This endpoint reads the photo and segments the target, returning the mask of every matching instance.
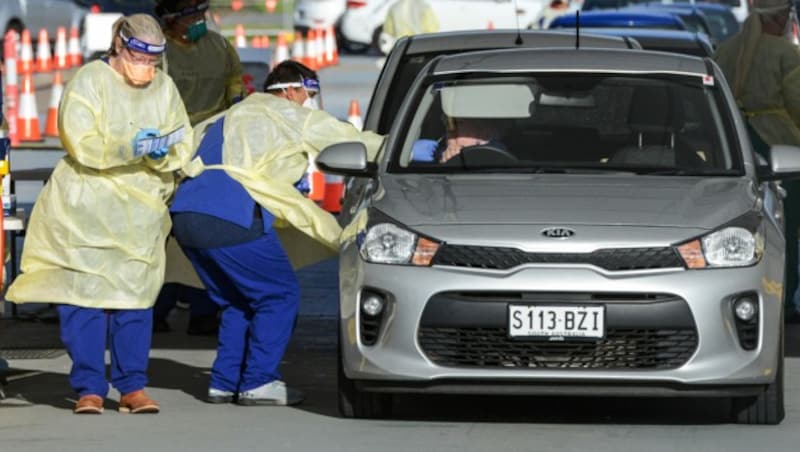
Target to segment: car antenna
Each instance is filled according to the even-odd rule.
[[[576,50],[580,50],[580,10],[576,10],[576,40],[575,42]]]
[[[518,4],[518,0],[514,0],[516,22],[517,34],[515,42],[515,45],[522,45],[523,41],[521,35],[520,27],[519,22],[519,14],[517,13],[519,10]]]

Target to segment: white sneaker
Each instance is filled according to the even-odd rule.
[[[255,405],[294,405],[303,401],[304,395],[301,391],[289,388],[281,380],[274,380],[274,381],[253,389],[238,393],[237,404],[250,406]]]
[[[233,401],[235,393],[231,391],[226,391],[214,388],[208,388],[208,394],[206,398],[206,402],[211,403],[219,404],[220,403],[229,403]]]

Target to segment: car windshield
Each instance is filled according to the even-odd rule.
[[[533,74],[526,76],[516,75],[448,80],[434,80],[423,88],[414,109],[403,121],[396,150],[390,160],[389,172],[630,172],[638,174],[676,175],[742,175],[740,152],[733,139],[730,113],[724,106],[724,99],[713,81],[696,76]]]

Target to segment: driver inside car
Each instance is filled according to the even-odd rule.
[[[499,139],[502,135],[501,130],[488,120],[479,118],[460,118],[446,117],[447,131],[445,138],[439,140],[425,139],[420,139],[414,142],[412,149],[412,161],[419,162],[435,162],[444,163],[461,153],[462,149],[473,146],[487,146],[507,150],[505,145]]]

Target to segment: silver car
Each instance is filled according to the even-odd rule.
[[[732,421],[775,425],[783,419],[783,320],[784,241],[780,179],[800,175],[800,149],[774,145],[769,163],[755,156],[734,100],[718,67],[711,60],[656,52],[605,49],[514,49],[473,52],[435,58],[420,72],[402,104],[376,164],[368,161],[361,143],[345,143],[326,148],[316,161],[322,170],[354,176],[342,216],[347,222],[340,257],[340,411],[347,417],[375,417],[389,414],[393,394],[410,393],[565,395],[704,396],[733,398]],[[447,147],[466,132],[451,129],[465,121],[482,124],[483,132],[446,162]]]

